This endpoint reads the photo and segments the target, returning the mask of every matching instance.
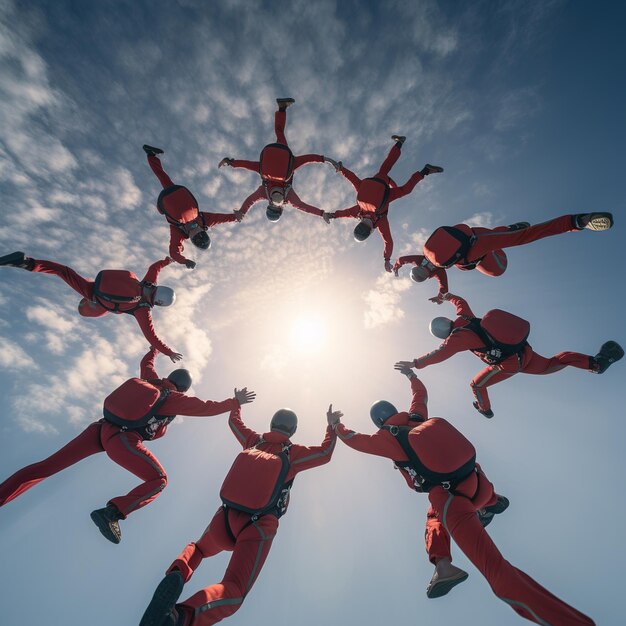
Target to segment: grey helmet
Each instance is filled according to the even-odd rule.
[[[178,392],[186,392],[190,387],[192,383],[192,379],[189,370],[181,368],[173,371],[169,374],[167,378],[170,382],[174,384]]]
[[[353,232],[355,240],[361,242],[366,240],[370,235],[373,229],[373,228],[364,222],[360,221],[355,228]]]
[[[432,335],[441,339],[446,339],[450,334],[452,332],[453,322],[451,319],[444,317],[435,317],[430,323],[429,329]]]
[[[191,237],[192,243],[197,247],[203,250],[209,249],[211,244],[209,235],[205,230],[201,230]]]
[[[154,305],[161,306],[168,306],[172,305],[175,301],[176,295],[173,289],[169,287],[165,286],[157,286],[154,293],[154,297],[153,301]]]
[[[431,273],[427,268],[421,265],[416,265],[411,270],[410,276],[413,281],[418,283],[422,282],[430,277]]]
[[[282,207],[276,206],[269,204],[266,209],[266,218],[272,222],[277,222],[281,218],[283,211]]]
[[[370,416],[375,425],[380,429],[390,417],[398,413],[396,407],[389,402],[384,400],[374,402],[370,410]]]
[[[297,415],[292,410],[285,408],[277,411],[272,418],[270,426],[270,430],[273,432],[278,432],[291,437],[295,432],[297,428]]]

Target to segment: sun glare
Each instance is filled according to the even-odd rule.
[[[290,331],[290,339],[292,347],[304,352],[316,352],[320,350],[326,338],[326,334],[323,322],[320,318],[311,315],[297,317],[293,322]]]

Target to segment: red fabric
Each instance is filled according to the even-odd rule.
[[[59,472],[93,454],[105,451],[111,459],[144,481],[125,496],[116,497],[110,500],[120,511],[125,516],[133,511],[146,505],[157,497],[167,484],[167,478],[164,470],[156,458],[145,447],[139,435],[130,431],[122,432],[119,427],[101,420],[88,426],[83,432],[58,451],[43,461],[28,466],[18,471],[0,485],[0,506],[6,504],[46,478]]]
[[[430,273],[429,278],[435,278],[439,285],[439,294],[443,295],[448,292],[448,286],[447,275],[445,269],[436,267],[423,255],[407,255],[397,259],[394,269],[399,268],[408,263],[411,263],[417,266],[426,267]]]
[[[477,518],[476,510],[495,502],[493,488],[481,471],[478,481],[480,488],[476,497],[452,494],[437,486],[428,494],[431,506],[427,523],[426,541],[431,561],[446,555],[446,535],[451,536],[461,550],[487,580],[496,596],[504,601],[521,616],[538,624],[557,626],[593,626],[593,620],[556,597],[529,576],[506,561]]]
[[[236,510],[228,510],[228,524],[233,536],[228,532],[224,510],[220,507],[199,541],[188,545],[170,567],[168,572],[178,568],[187,583],[202,560],[225,550],[233,552],[224,576],[220,583],[211,585],[193,595],[177,606],[187,615],[186,625],[210,626],[238,610],[252,587],[265,561],[278,527],[278,519],[273,515],[264,515],[253,523],[250,515]],[[333,430],[328,426],[324,440],[320,446],[307,446],[292,444],[289,455],[291,467],[285,481],[292,480],[299,472],[319,466],[330,461],[336,442],[336,436]],[[238,407],[230,413],[229,425],[233,433],[244,449],[256,444],[261,435],[244,424]],[[259,444],[258,449],[278,453],[289,439],[286,435],[274,431],[262,434],[265,443]]]
[[[157,177],[163,188],[165,188],[175,185],[171,179],[165,172],[162,167],[160,159],[156,156],[149,156],[147,157],[149,165],[156,177]]]
[[[287,204],[290,204],[303,212],[318,216],[322,216],[323,212],[320,208],[310,205],[301,200],[293,188],[289,187],[285,200]],[[250,196],[248,196],[244,201],[240,208],[244,215],[247,213],[254,204],[262,200],[269,201],[266,189],[264,185],[260,185]]]
[[[228,523],[233,536],[228,532],[224,510],[220,508],[199,540],[188,545],[174,562],[168,571],[180,570],[186,583],[203,559],[213,556],[223,551],[232,551],[232,555],[221,582],[207,587],[180,603],[177,608],[189,616],[186,623],[196,626],[210,626],[235,613],[240,607],[256,580],[265,562],[278,528],[278,520],[275,516],[267,515],[252,523],[249,515],[235,510],[228,510]]]

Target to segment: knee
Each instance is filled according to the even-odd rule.
[[[159,476],[158,481],[159,487],[159,491],[163,491],[167,485],[168,484],[168,480],[167,475],[164,473]]]

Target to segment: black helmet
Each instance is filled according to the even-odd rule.
[[[191,240],[194,245],[203,250],[209,249],[211,244],[209,236],[206,231],[202,230],[201,231],[192,236]]]
[[[190,387],[192,383],[192,379],[190,373],[187,369],[178,369],[171,372],[167,378],[170,382],[174,384],[178,392],[186,392]]]
[[[283,209],[270,204],[267,207],[266,211],[266,215],[267,219],[273,222],[277,222],[280,218],[283,212]]]
[[[390,417],[397,414],[398,412],[394,405],[387,401],[381,400],[373,404],[370,410],[370,416],[375,425],[380,429]]]
[[[359,222],[359,224],[355,227],[354,232],[354,237],[357,241],[361,242],[367,239],[370,235],[372,231],[372,227],[364,222]]]
[[[286,435],[290,437],[294,434],[297,428],[297,416],[291,409],[279,409],[274,415],[271,420],[270,429],[273,432],[278,432]]]

